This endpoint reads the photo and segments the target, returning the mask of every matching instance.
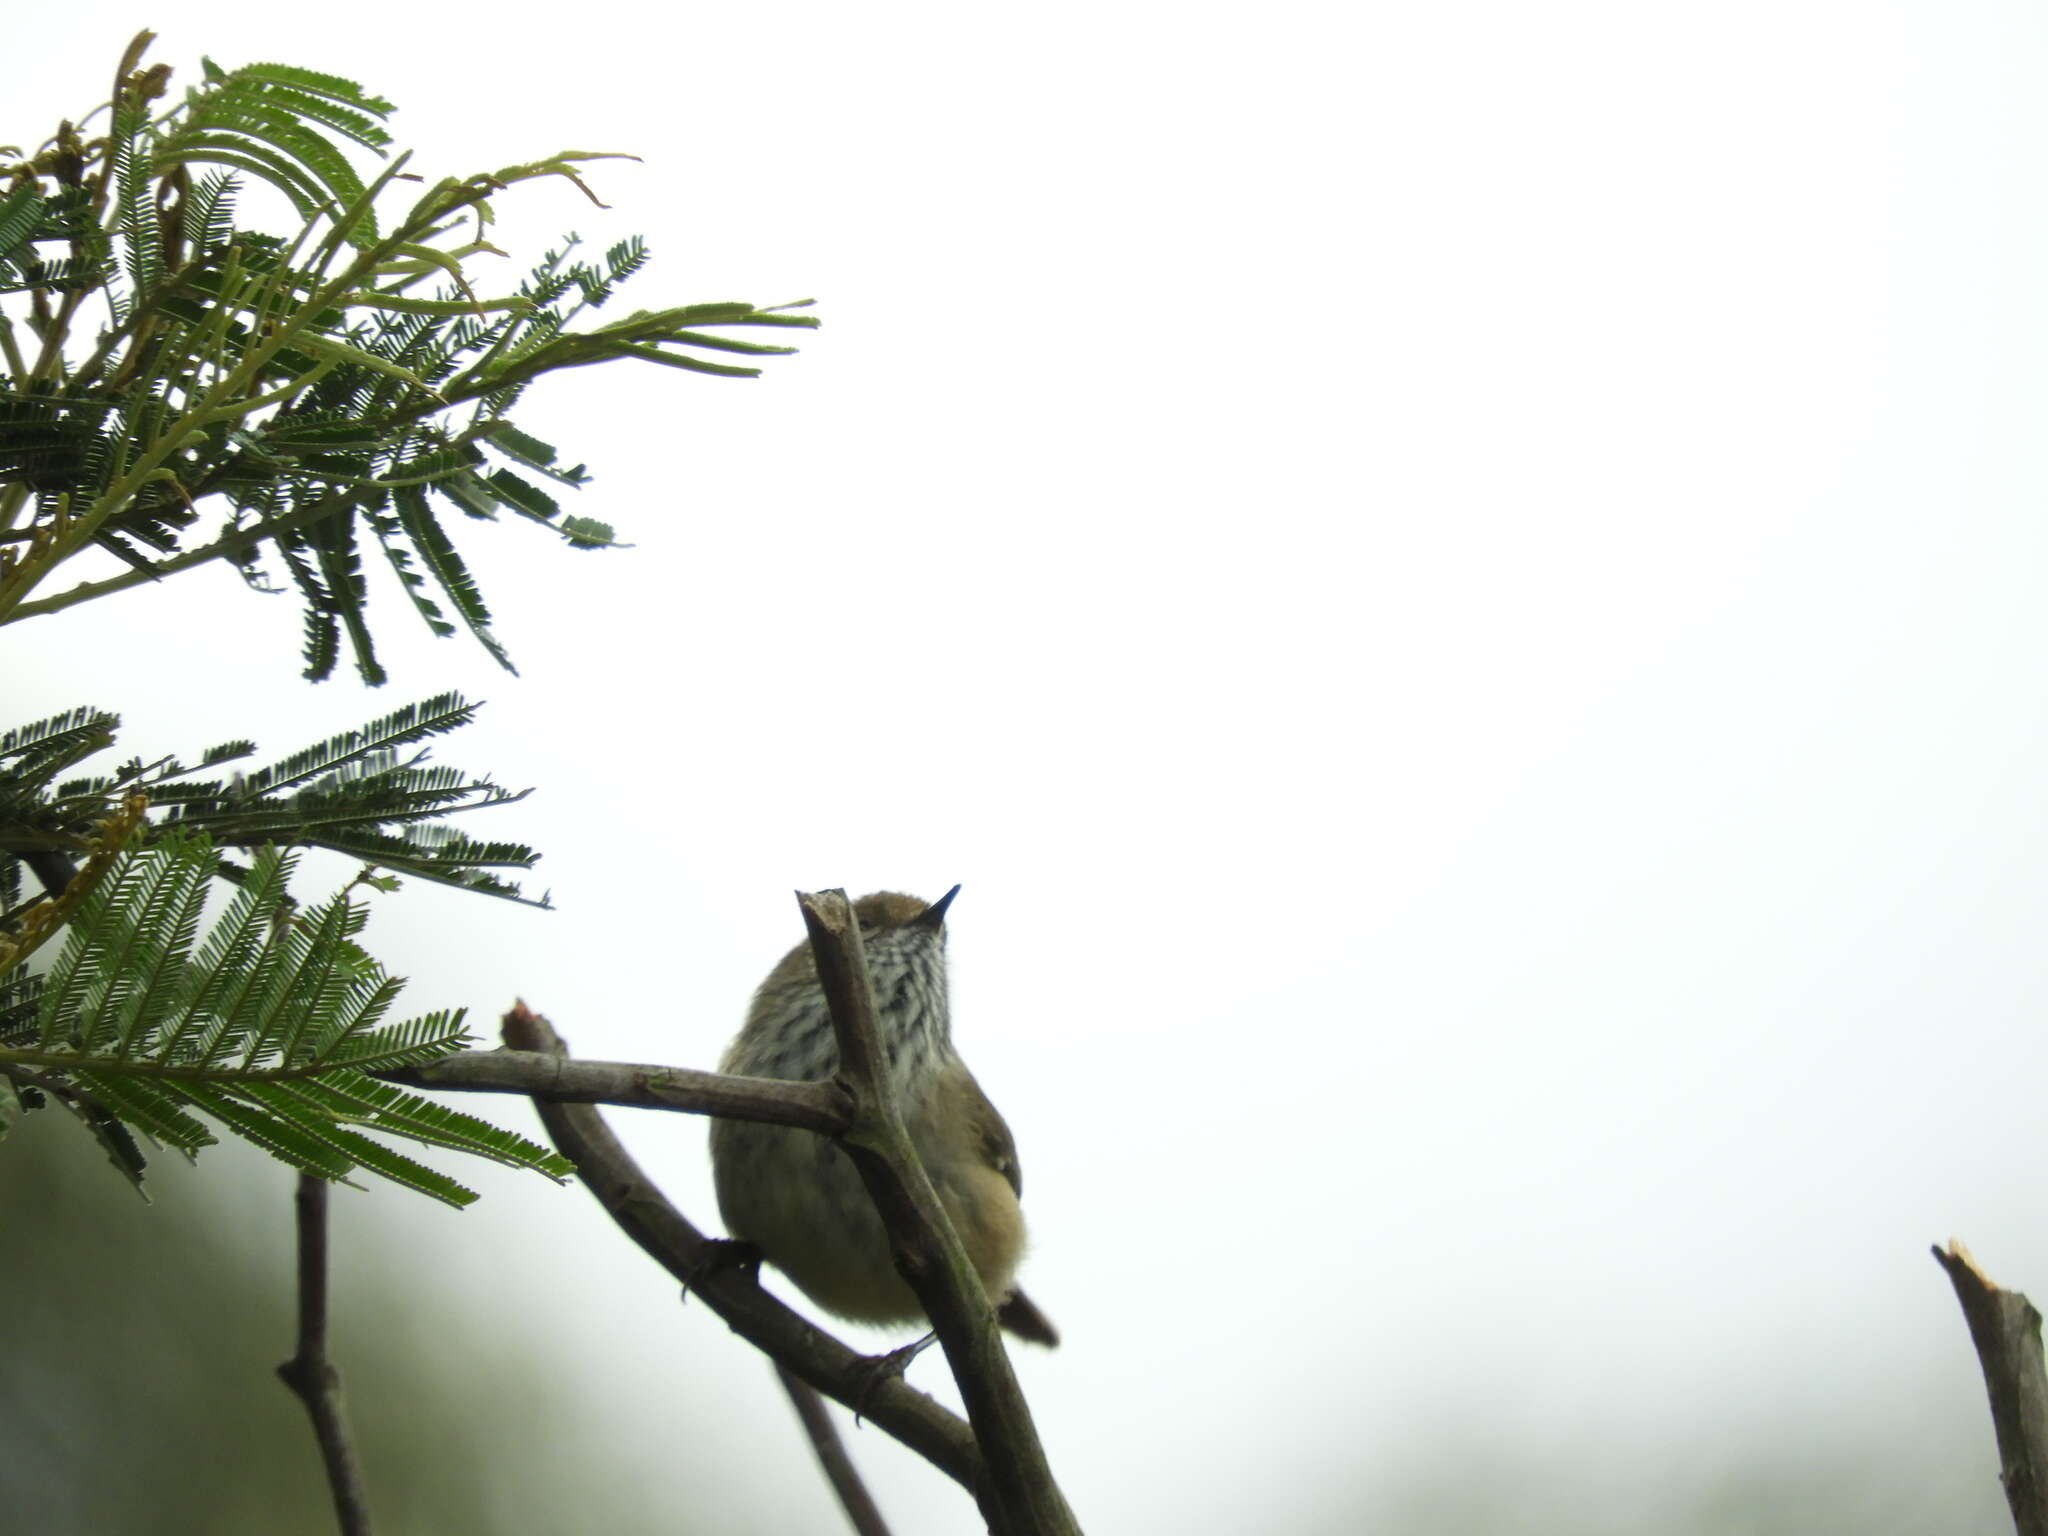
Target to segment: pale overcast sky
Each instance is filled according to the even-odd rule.
[[[441,755],[540,791],[488,829],[542,845],[554,915],[416,889],[380,904],[368,937],[426,1007],[531,1001],[587,1055],[712,1066],[761,974],[800,933],[792,887],[965,889],[952,914],[956,1039],[1019,1136],[1036,1244],[1024,1276],[1068,1342],[1018,1357],[1057,1470],[1090,1530],[1151,1531],[1418,1528],[1495,1500],[1510,1531],[1553,1504],[1577,1530],[1668,1529],[1732,1468],[1856,1463],[1881,1488],[1937,1487],[1947,1532],[2004,1523],[1978,1368],[1929,1243],[1961,1234],[1996,1278],[2048,1299],[2041,932],[2048,905],[2044,410],[2048,412],[2048,22],[2023,3],[1033,5],[761,4],[586,12],[375,4],[340,12],[224,4],[39,6],[11,20],[7,139],[94,104],[126,37],[154,24],[160,61],[279,59],[353,77],[392,99],[423,173],[468,173],[570,147],[639,153],[590,172],[611,214],[552,184],[513,200],[498,243],[529,257],[560,232],[647,234],[657,257],[626,303],[817,298],[824,326],[752,384],[610,367],[537,389],[519,419],[598,474],[575,510],[615,523],[633,550],[575,556],[525,526],[462,526],[522,677],[456,642],[399,643],[412,619],[386,592],[392,685],[297,681],[297,610],[216,572],[129,597],[118,649],[91,611],[0,633],[8,721],[87,701],[123,711],[136,750],[189,750],[266,720],[281,750],[454,685],[492,703]],[[743,1487],[765,1532],[836,1522],[766,1368],[603,1223],[582,1191],[487,1177],[483,1206],[461,1217],[379,1190],[348,1219],[428,1249],[482,1307],[547,1320],[564,1356],[562,1413],[599,1413],[639,1488]],[[899,1533],[968,1530],[959,1492],[869,1430],[855,1444]],[[700,1122],[636,1117],[630,1139],[699,1222],[715,1224]]]

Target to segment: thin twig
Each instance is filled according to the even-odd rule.
[[[578,1166],[578,1175],[623,1231],[740,1335],[822,1393],[852,1408],[971,1491],[983,1478],[982,1457],[968,1424],[931,1398],[896,1377],[876,1383],[868,1358],[815,1327],[760,1286],[754,1270],[730,1260],[730,1248],[710,1241],[676,1209],[638,1167],[594,1107],[536,1099],[536,1108],[556,1148]],[[564,1052],[565,1045],[546,1020],[520,1004],[503,1018],[504,1039],[517,1051]]]
[[[1953,1239],[1947,1250],[1935,1246],[1933,1254],[1949,1276],[1961,1304],[1986,1381],[2001,1464],[2001,1478],[2019,1536],[2048,1536],[2048,1369],[2044,1369],[2040,1314],[2023,1293],[2000,1288],[1982,1273],[1962,1243]]]
[[[662,1066],[582,1060],[549,1052],[508,1050],[466,1052],[419,1066],[375,1073],[383,1080],[416,1088],[521,1094],[552,1103],[602,1103],[629,1107],[661,1109],[794,1126],[829,1136],[841,1134],[848,1127],[844,1094],[832,1084],[741,1077]]]
[[[890,1536],[889,1529],[850,1458],[820,1394],[777,1361],[777,1375],[790,1398],[825,1473],[858,1536]]]
[[[365,1490],[344,1411],[339,1373],[327,1355],[327,1181],[310,1174],[300,1175],[296,1197],[299,1285],[299,1334],[297,1355],[277,1368],[280,1378],[305,1403],[324,1462],[342,1536],[370,1536],[371,1526]]]
[[[1079,1526],[1052,1476],[1028,1406],[1004,1348],[996,1313],[916,1153],[888,1080],[859,926],[843,890],[798,895],[832,1020],[841,1064],[838,1080],[852,1101],[851,1127],[840,1143],[853,1159],[889,1233],[892,1257],[939,1335],[983,1455],[988,1479],[974,1490],[985,1519],[996,1536],[1079,1536]]]

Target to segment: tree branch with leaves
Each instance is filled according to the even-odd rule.
[[[448,519],[522,519],[582,553],[618,547],[614,528],[563,505],[590,478],[527,420],[527,386],[564,369],[642,362],[715,377],[749,377],[788,346],[734,334],[815,326],[803,304],[697,303],[605,316],[650,257],[637,238],[591,259],[571,234],[507,291],[479,275],[499,203],[538,180],[565,179],[597,203],[584,171],[610,156],[574,150],[468,177],[418,178],[385,129],[392,105],[340,77],[277,64],[203,68],[180,97],[141,33],[121,57],[108,100],[0,171],[0,640],[19,625],[225,561],[259,594],[295,593],[304,613],[303,676],[330,679],[345,651],[365,684],[384,683],[370,607],[377,569],[436,637],[468,635],[509,672],[513,664]],[[772,1119],[836,1136],[859,1130],[858,1096],[844,1083],[771,1083],[670,1068],[572,1062],[541,1032],[526,1052],[475,1052],[459,1008],[396,1018],[402,986],[363,945],[372,912],[409,876],[535,906],[514,877],[539,856],[523,843],[470,836],[465,817],[525,796],[432,756],[477,706],[444,692],[258,766],[253,738],[96,766],[119,740],[119,714],[87,706],[0,732],[0,1138],[23,1114],[53,1107],[76,1118],[139,1189],[151,1146],[193,1157],[224,1134],[253,1142],[300,1173],[301,1339],[283,1374],[311,1413],[344,1529],[370,1528],[360,1461],[350,1443],[326,1331],[326,1185],[372,1174],[460,1206],[476,1197],[455,1178],[393,1144],[486,1158],[562,1180],[578,1170],[568,1157],[427,1095],[445,1089],[529,1094],[601,1198],[644,1183],[584,1101]],[[717,1264],[706,1241],[648,1187],[620,1223],[800,1379],[856,1404],[970,1489],[1002,1531],[1073,1528],[1034,1442],[1007,1366],[954,1362],[986,1443],[922,1394],[868,1373],[859,1356]],[[307,848],[339,853],[361,867],[340,889],[306,902],[291,890]],[[879,1524],[807,1399],[806,1420],[857,1525]],[[239,194],[255,184],[281,195],[292,219],[275,231],[242,221]]]
[[[724,334],[731,329],[815,326],[795,305],[702,304],[636,311],[604,324],[586,324],[649,259],[638,238],[617,242],[595,263],[578,258],[575,237],[546,254],[512,293],[487,293],[474,272],[500,197],[539,178],[565,178],[596,202],[581,167],[612,156],[575,151],[434,184],[394,209],[413,178],[382,124],[393,107],[345,79],[275,64],[206,71],[180,102],[166,104],[168,70],[137,68],[147,33],[122,60],[103,138],[86,139],[69,121],[32,157],[0,170],[0,295],[26,295],[21,325],[0,309],[0,625],[59,611],[220,559],[262,584],[268,556],[303,598],[307,676],[331,676],[344,640],[364,681],[385,681],[369,628],[363,553],[373,546],[434,634],[470,633],[509,669],[485,603],[442,518],[448,508],[481,519],[509,510],[587,551],[615,543],[609,524],[565,513],[550,487],[581,488],[588,476],[514,421],[525,388],[545,374],[607,362],[644,361],[716,376],[753,377],[760,369],[700,355],[772,356],[792,349]],[[303,222],[289,237],[237,226],[237,193],[252,178],[282,193]],[[60,566],[91,547],[116,557],[127,571],[43,593]],[[342,141],[386,161],[366,183],[353,168]],[[103,316],[95,334],[82,334],[88,306]],[[222,508],[210,531],[202,506]]]

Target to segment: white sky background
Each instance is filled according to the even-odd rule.
[[[965,889],[953,917],[957,1038],[1019,1135],[1037,1244],[1026,1278],[1069,1342],[1019,1362],[1063,1483],[1091,1529],[1237,1531],[1523,1456],[1582,1468],[1583,1519],[1654,1524],[1743,1458],[1857,1458],[1979,1497],[1946,1530],[2002,1523],[1982,1384],[1930,1242],[1962,1234],[1998,1280],[2048,1294],[2040,933],[2048,901],[2042,413],[2048,344],[2044,22],[2023,4],[1030,6],[764,4],[589,16],[581,34],[482,12],[369,4],[332,32],[283,7],[43,7],[7,24],[36,73],[10,82],[7,139],[93,104],[128,34],[157,24],[159,60],[274,58],[353,76],[401,105],[394,132],[435,176],[588,147],[643,155],[591,171],[613,214],[551,184],[512,198],[499,242],[527,257],[560,232],[648,235],[657,257],[623,304],[818,297],[825,326],[751,384],[613,366],[536,389],[518,419],[599,474],[575,510],[616,523],[633,551],[576,556],[527,526],[460,525],[522,677],[456,642],[414,642],[396,592],[382,593],[390,688],[297,681],[297,607],[206,575],[0,635],[9,720],[90,701],[123,711],[134,750],[193,750],[251,725],[279,752],[452,685],[492,703],[440,756],[541,791],[485,828],[543,846],[556,915],[415,888],[381,906],[368,936],[426,1007],[531,1000],[587,1055],[711,1066],[761,974],[800,933],[792,887]],[[534,1405],[537,1437],[612,1436],[641,1490],[742,1487],[765,1531],[832,1517],[767,1370],[605,1225],[581,1191],[486,1177],[484,1205],[460,1218],[380,1190],[348,1219],[431,1244],[451,1298],[525,1320],[516,1347],[563,1349],[562,1403]],[[900,1532],[959,1530],[973,1517],[955,1490],[868,1431],[856,1443]],[[631,1140],[695,1217],[715,1222],[698,1122],[636,1118]]]

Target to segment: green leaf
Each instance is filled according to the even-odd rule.
[[[218,1140],[206,1126],[186,1113],[179,1095],[143,1078],[80,1070],[73,1075],[77,1084],[129,1126],[144,1133],[157,1143],[166,1143],[190,1155]]]
[[[509,656],[491,629],[491,615],[465,564],[438,522],[424,493],[417,487],[400,487],[392,493],[394,506],[402,526],[426,568],[449,599],[458,617],[500,665],[517,674]]]
[[[399,185],[401,153],[372,175],[362,153],[387,154],[390,104],[342,78],[278,63],[211,66],[181,101],[119,92],[105,138],[78,146],[84,170],[64,178],[31,163],[0,192],[0,290],[30,288],[37,310],[80,332],[40,338],[57,371],[34,386],[0,377],[0,483],[17,478],[34,492],[25,558],[0,577],[0,626],[226,559],[257,587],[280,565],[304,598],[304,673],[321,680],[336,672],[345,638],[362,676],[381,680],[368,589],[383,566],[433,634],[467,631],[509,668],[466,560],[422,497],[391,497],[409,475],[423,475],[468,516],[488,519],[508,507],[586,551],[619,543],[607,519],[571,516],[544,482],[580,487],[590,476],[548,441],[504,419],[525,388],[542,374],[634,357],[721,377],[755,373],[698,354],[760,355],[785,349],[723,336],[728,327],[815,325],[815,320],[738,303],[665,305],[586,331],[575,325],[646,268],[645,243],[629,236],[593,260],[578,259],[575,239],[546,255],[514,293],[486,291],[487,226],[511,189],[541,177],[576,176],[593,155],[573,152],[412,189]],[[235,227],[237,184],[251,176],[282,190],[298,216],[281,230]],[[127,575],[56,590],[44,584],[65,559],[94,545],[129,564]],[[483,444],[514,468],[444,467]],[[364,568],[359,525],[369,525],[385,558]],[[111,311],[114,321],[95,338],[82,334],[87,317]],[[61,296],[101,288],[106,305],[78,306]],[[196,531],[217,510],[218,533]]]
[[[465,701],[460,694],[449,691],[367,723],[361,729],[340,734],[248,776],[245,789],[252,794],[279,790],[303,782],[370,755],[451,732],[471,722],[478,706]]]
[[[193,1156],[217,1139],[207,1120],[297,1168],[339,1182],[362,1170],[459,1205],[476,1198],[457,1181],[392,1149],[379,1138],[393,1137],[562,1177],[570,1170],[560,1157],[520,1135],[366,1075],[365,1071],[426,1063],[470,1045],[460,1012],[444,1010],[396,1024],[383,1022],[403,988],[357,942],[369,915],[348,888],[307,909],[289,899],[292,858],[274,847],[262,848],[202,943],[197,938],[200,902],[218,859],[211,841],[193,829],[172,829],[151,846],[132,848],[115,858],[76,912],[61,955],[39,986],[23,978],[0,978],[0,1134],[24,1102],[12,1074],[33,1073],[39,1094],[53,1095],[92,1130],[117,1166],[140,1186],[143,1139]],[[446,695],[439,710],[405,710],[370,733],[390,741],[429,733],[460,707]],[[331,742],[324,755],[335,765],[359,759],[364,732]]]
[[[562,484],[580,486],[588,482],[589,477],[583,465],[564,470],[556,468],[557,452],[552,445],[540,441],[515,428],[510,422],[500,420],[489,424],[487,434],[483,439],[491,447],[520,463]]]
[[[551,497],[507,470],[495,470],[486,478],[502,503],[537,521],[551,524],[560,511],[559,504]]]
[[[430,759],[429,742],[473,719],[476,707],[456,694],[445,694],[390,714],[241,776],[210,777],[205,770],[250,755],[251,742],[218,743],[203,754],[196,769],[171,758],[127,761],[115,772],[51,782],[60,770],[110,744],[116,719],[99,711],[79,710],[0,735],[0,937],[22,887],[22,857],[53,850],[79,854],[126,795],[138,789],[149,795],[157,821],[146,836],[159,837],[174,829],[206,833],[217,849],[282,844],[324,846],[406,874],[523,901],[519,888],[488,873],[494,869],[531,867],[539,855],[529,846],[511,841],[478,841],[454,832],[448,819],[462,812],[511,803],[526,795]],[[217,855],[213,872],[235,878],[235,870]],[[239,923],[248,919],[240,906],[231,909]]]
[[[630,547],[617,543],[614,529],[610,524],[595,520],[572,516],[563,518],[559,528],[574,548]]]
[[[178,165],[211,163],[245,171],[283,192],[301,218],[309,219],[331,212],[333,207],[320,184],[289,157],[239,135],[194,132],[161,147],[156,158],[159,170]]]
[[[0,259],[9,256],[41,223],[49,205],[37,192],[32,181],[15,184],[0,201]]]

